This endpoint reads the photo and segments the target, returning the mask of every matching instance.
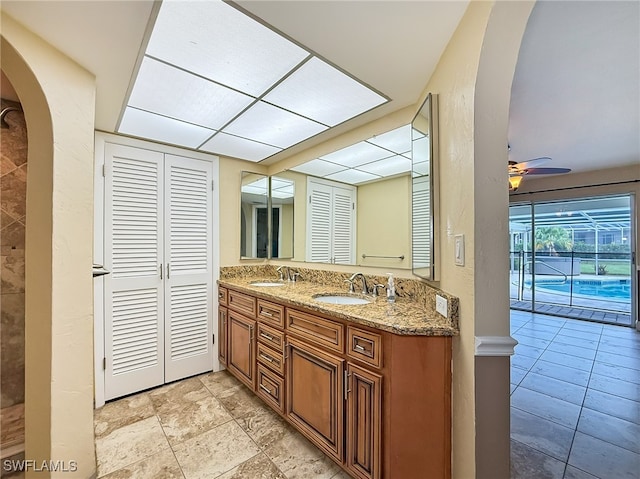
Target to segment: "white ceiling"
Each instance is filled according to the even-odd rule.
[[[554,161],[544,166],[567,167],[580,171],[638,163],[640,156],[640,21],[639,2],[554,1],[538,3],[534,8],[524,38],[513,86],[509,133],[510,159],[520,161],[549,155]],[[467,1],[240,1],[240,6],[288,36],[390,98],[389,103],[273,157],[273,161],[397,110],[416,103],[467,6]],[[107,131],[115,131],[146,36],[145,30],[152,15],[153,1],[20,1],[2,0],[1,8],[96,75],[97,87],[96,128]]]

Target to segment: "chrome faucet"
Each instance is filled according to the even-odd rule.
[[[289,267],[285,265],[280,265],[276,270],[279,274],[279,280],[281,281],[285,281],[284,272],[285,270],[287,273],[286,280],[290,282],[290,269]]]
[[[369,294],[369,290],[367,284],[367,282],[365,277],[362,272],[359,272],[355,273],[350,277],[348,281],[350,284],[350,292],[354,292],[353,289],[353,285],[355,281],[358,277],[360,277],[362,282],[362,294]]]

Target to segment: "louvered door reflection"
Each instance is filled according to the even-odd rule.
[[[165,297],[165,381],[169,382],[188,376],[211,370],[213,358],[212,337],[213,308],[212,301],[212,286],[211,199],[211,185],[212,167],[210,163],[198,160],[166,155],[165,164],[165,202],[166,206],[165,249],[166,268]]]
[[[355,187],[331,181],[309,177],[307,184],[309,202],[307,214],[307,261],[346,264],[355,264],[355,204],[356,192]]]
[[[110,399],[211,370],[213,366],[213,345],[212,196],[211,191],[213,168],[210,162],[175,156],[139,148],[106,143],[105,148],[105,265],[112,274],[105,276],[105,398]]]
[[[105,151],[106,180],[105,217],[105,266],[111,273],[105,276],[105,385],[106,400],[155,386],[164,383],[164,324],[159,320],[163,315],[163,284],[159,272],[163,251],[162,214],[163,210],[161,188],[163,177],[162,165],[164,154],[120,145],[106,144]]]

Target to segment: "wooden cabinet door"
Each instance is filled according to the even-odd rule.
[[[219,361],[221,365],[227,366],[227,322],[228,312],[227,308],[219,307],[218,330],[218,343]]]
[[[227,367],[235,376],[253,390],[255,390],[255,347],[254,334],[256,321],[248,319],[234,311],[228,310],[227,331],[228,336],[227,349]]]
[[[382,377],[352,364],[347,365],[347,413],[346,464],[349,470],[359,478],[366,479],[379,479],[381,475],[380,461],[381,457],[381,417]]]
[[[286,360],[287,396],[286,405],[287,417],[306,436],[327,453],[341,461],[344,455],[343,446],[343,403],[343,382],[344,360],[324,352],[293,338],[289,338],[287,348],[288,356]]]

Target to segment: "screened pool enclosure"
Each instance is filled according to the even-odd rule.
[[[510,206],[510,295],[512,308],[617,324],[631,325],[635,300],[633,233],[631,197],[627,195],[552,202],[519,204]]]

